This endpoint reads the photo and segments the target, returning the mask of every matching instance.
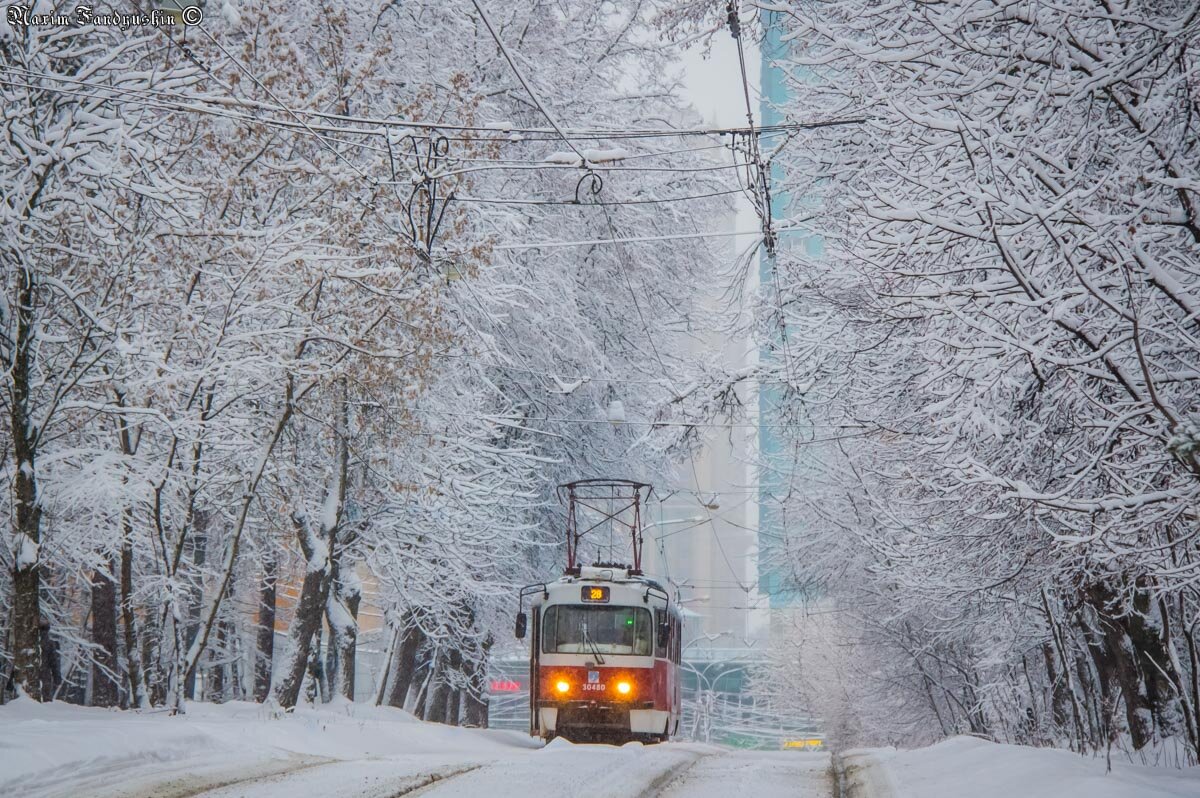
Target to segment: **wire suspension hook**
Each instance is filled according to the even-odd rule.
[[[443,198],[440,193],[440,175],[442,168],[450,158],[450,140],[445,136],[416,137],[410,134],[400,139],[411,153],[415,163],[413,178],[413,188],[405,205],[409,231],[413,244],[427,262],[431,262],[434,243],[448,207],[454,198],[453,190]]]
[[[576,185],[574,203],[577,204],[593,204],[582,201],[580,193],[586,181],[587,185],[587,192],[592,197],[597,197],[603,189],[603,180],[600,175],[589,169],[579,180]]]

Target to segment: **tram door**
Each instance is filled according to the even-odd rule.
[[[540,641],[541,628],[540,617],[540,607],[534,605],[531,609],[532,633],[530,637],[530,664],[529,689],[530,711],[530,735],[539,736],[539,717],[538,708]]]

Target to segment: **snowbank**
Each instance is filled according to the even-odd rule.
[[[387,765],[389,778],[428,776],[440,772],[450,773],[539,747],[528,736],[513,732],[463,729],[418,721],[399,709],[344,703],[317,709],[300,707],[294,714],[283,714],[253,703],[233,702],[224,705],[188,704],[188,714],[174,717],[164,712],[141,713],[78,707],[61,703],[41,704],[23,698],[0,708],[0,796],[155,796],[182,795],[271,774],[282,774],[346,760],[376,759]]]
[[[839,770],[843,773],[846,798],[1046,798],[1195,798],[1200,795],[1200,768],[1178,769],[1142,767],[1114,761],[1112,773],[1107,773],[1104,759],[1087,758],[1062,750],[1004,745],[969,737],[957,737],[927,748],[909,751],[877,749],[850,751],[841,756]]]

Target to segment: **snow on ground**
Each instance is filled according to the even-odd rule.
[[[705,755],[715,753],[716,749],[700,745],[676,744],[644,746],[637,742],[620,747],[601,745],[578,745],[559,739],[549,744],[535,756],[499,761],[423,793],[421,798],[464,798],[468,796],[486,796],[490,798],[524,798],[583,795],[589,798],[633,798],[655,790],[666,783]]]
[[[1003,745],[969,737],[957,737],[927,748],[909,751],[882,750],[876,749],[848,752],[843,756],[848,784],[847,798],[1200,798],[1200,768],[1180,769],[1136,766],[1114,760],[1112,773],[1106,774],[1106,761],[1055,749]]]
[[[25,699],[0,707],[0,796],[18,798],[291,798],[394,798],[418,794],[424,798],[565,798],[582,794],[592,798],[738,798],[831,798],[828,755],[795,751],[738,751],[685,743],[645,746],[574,745],[561,739],[544,746],[519,732],[471,730],[421,722],[398,710],[344,702],[282,714],[252,703],[190,704],[187,716],[113,711],[55,703],[42,705]],[[1200,769],[1149,768],[1114,762],[1112,774],[1105,774],[1105,761],[1057,750],[1017,747],[961,737],[916,751],[868,750],[849,752],[841,758],[847,779],[847,798],[1200,798]]]
[[[796,751],[733,751],[702,759],[668,785],[661,794],[661,798],[757,798],[761,796],[788,796],[792,798],[827,798],[833,794],[830,778],[829,755]]]
[[[418,794],[424,798],[567,798],[581,794],[593,798],[704,798],[748,794],[761,798],[830,798],[827,757],[814,754],[734,751],[684,742],[647,746],[576,745],[560,739],[544,746],[521,733],[463,729],[421,722],[398,710],[343,703],[282,714],[251,703],[191,704],[186,715],[113,711],[19,700],[0,709],[0,796],[26,798],[299,798],[395,798]]]
[[[173,717],[164,712],[140,713],[78,707],[61,703],[40,704],[22,699],[0,708],[0,796],[127,798],[188,796],[249,779],[262,779],[262,795],[370,796],[354,784],[376,784],[387,796],[507,756],[532,752],[539,744],[521,733],[463,729],[419,722],[406,713],[390,708],[342,703],[318,709],[298,708],[294,714],[281,715],[254,703],[189,704],[187,716]],[[278,792],[266,788],[271,784],[280,785]]]

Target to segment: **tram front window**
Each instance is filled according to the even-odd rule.
[[[652,630],[650,613],[646,609],[634,607],[555,605],[544,610],[543,653],[619,654],[649,656],[652,650]]]

